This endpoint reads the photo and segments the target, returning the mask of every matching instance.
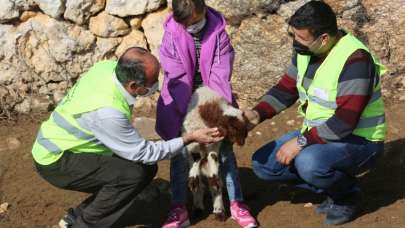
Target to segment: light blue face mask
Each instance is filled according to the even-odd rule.
[[[194,34],[195,34],[201,31],[204,27],[206,23],[206,18],[204,17],[203,19],[198,22],[194,24],[189,26],[186,28],[187,32]]]

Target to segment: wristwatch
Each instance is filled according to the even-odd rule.
[[[297,138],[297,142],[300,147],[303,148],[307,145],[307,139],[304,135],[300,134]]]

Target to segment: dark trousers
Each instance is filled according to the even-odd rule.
[[[129,207],[133,203],[135,196],[139,193],[151,182],[157,171],[157,165],[146,165],[126,160],[116,156],[104,156],[88,153],[75,154],[67,150],[62,157],[55,163],[45,166],[36,164],[37,171],[40,175],[51,184],[57,187],[68,190],[72,190],[81,192],[92,193],[89,197],[82,202],[74,211],[77,218],[72,227],[98,227],[102,228],[107,227],[111,227],[122,215]]]

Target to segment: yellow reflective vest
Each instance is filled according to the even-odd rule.
[[[316,71],[308,90],[303,87],[303,79],[309,64],[310,56],[297,54],[297,67],[298,71],[297,82],[297,87],[299,94],[300,106],[298,112],[304,116],[304,123],[301,132],[314,127],[321,125],[333,116],[337,107],[336,100],[339,77],[347,60],[356,50],[361,49],[370,52],[368,48],[360,41],[352,35],[348,33],[338,41],[336,45],[331,50],[323,62]],[[386,131],[384,106],[381,93],[381,80],[378,80],[379,83],[375,86],[370,100],[362,113],[358,124],[353,134],[363,137],[371,141],[384,141]],[[373,58],[378,76],[379,78],[385,71],[384,66],[380,64],[378,60],[373,55]],[[307,104],[304,113],[303,108],[304,104]]]
[[[40,164],[47,165],[55,162],[62,156],[64,151],[69,150],[75,153],[95,153],[103,155],[111,155],[112,153],[110,149],[101,144],[96,139],[93,133],[81,127],[76,120],[82,113],[90,112],[105,107],[111,107],[123,113],[130,119],[131,111],[127,102],[115,83],[113,79],[113,74],[117,61],[102,61],[95,64],[88,72],[81,76],[74,86],[70,89],[68,93],[52,113],[49,119],[42,123],[35,142],[32,149],[32,154],[35,161]]]

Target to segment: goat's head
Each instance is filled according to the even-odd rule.
[[[222,134],[231,142],[240,145],[244,145],[246,138],[248,134],[248,121],[244,117],[241,110],[235,108],[223,101],[218,100],[216,101],[208,102],[199,106],[199,111],[200,115],[204,122],[208,127],[217,127]]]

